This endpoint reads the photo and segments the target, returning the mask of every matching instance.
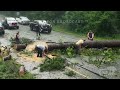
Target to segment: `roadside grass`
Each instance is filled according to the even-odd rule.
[[[77,37],[86,38],[84,34],[77,33],[75,32],[73,33],[72,31],[68,30],[69,29],[65,26],[59,25],[55,25],[53,28],[53,30],[59,32],[67,34],[76,36]]]
[[[53,27],[53,31],[55,31],[63,33],[70,35],[72,35],[76,37],[80,38],[84,39],[82,38],[87,39],[87,34],[83,34],[81,33],[75,32],[68,30],[68,27],[63,25],[56,25]],[[96,36],[95,35],[94,40],[120,40],[120,34],[116,34],[116,35],[113,36],[115,37],[100,37]]]
[[[0,79],[34,79],[33,75],[30,73],[26,71],[24,76],[20,76],[19,73],[19,69],[21,65],[16,63],[14,59],[7,61],[3,61],[1,57],[0,59]]]

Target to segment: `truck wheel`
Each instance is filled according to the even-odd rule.
[[[49,29],[48,32],[48,34],[51,33],[51,29]]]
[[[4,30],[2,34],[3,34],[4,36],[5,32]]]
[[[19,26],[17,26],[17,29],[19,29]]]

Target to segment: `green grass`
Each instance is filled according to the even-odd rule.
[[[53,27],[53,30],[59,32],[67,34],[76,36],[77,37],[85,38],[85,35],[84,34],[76,33],[74,31],[74,34],[71,30],[70,32],[66,26],[59,25],[57,25]]]
[[[65,74],[71,77],[75,76],[76,74],[76,73],[72,71],[67,71],[69,72],[65,72]]]
[[[26,71],[24,76],[20,76],[19,73],[19,68],[21,65],[16,63],[15,60],[11,60],[3,62],[5,61],[2,61],[2,60],[0,57],[0,79],[34,79],[33,75]]]
[[[64,33],[70,35],[72,35],[79,38],[86,39],[87,39],[87,33],[85,34],[75,32],[68,30],[68,27],[63,25],[55,25],[53,28],[53,30],[59,32]],[[94,40],[119,40],[120,39],[120,35],[119,34],[115,34],[117,35],[114,35],[114,39],[113,37],[100,37],[96,36],[95,35]]]

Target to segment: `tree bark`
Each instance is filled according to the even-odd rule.
[[[111,40],[109,41],[86,41],[81,45],[82,49],[83,47],[86,48],[101,48],[108,47],[106,48],[120,47],[120,40]],[[71,46],[74,46],[72,47],[77,48],[77,45],[75,43],[77,42],[70,42],[72,43],[69,42],[65,43],[67,42],[61,44],[59,43],[48,43],[48,50],[59,49],[65,49]]]
[[[83,47],[86,48],[102,48],[106,47],[111,48],[116,47],[120,47],[120,40],[111,40],[113,41],[109,40],[111,41],[86,41],[81,45],[82,49]],[[53,42],[55,43],[51,42],[53,43],[48,42],[47,45],[48,43],[48,50],[50,51],[54,49],[65,49],[71,46],[74,48],[77,48],[77,45],[75,43],[77,42],[71,42],[57,43]],[[16,51],[17,50],[25,49],[26,47],[26,45],[24,44],[16,44],[15,47]]]
[[[111,48],[116,47],[120,47],[120,40],[108,40],[110,41],[106,40],[108,41],[85,41],[82,45],[82,47],[91,48],[102,48],[106,47]]]
[[[18,51],[22,50],[26,48],[26,44],[15,44],[14,46],[14,50],[15,49]]]

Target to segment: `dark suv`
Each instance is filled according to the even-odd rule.
[[[44,20],[35,20],[32,22],[30,22],[30,30],[35,31],[36,31],[36,25],[38,25],[40,30],[41,30],[42,34],[44,32],[51,33],[52,27],[53,26],[49,24]]]

